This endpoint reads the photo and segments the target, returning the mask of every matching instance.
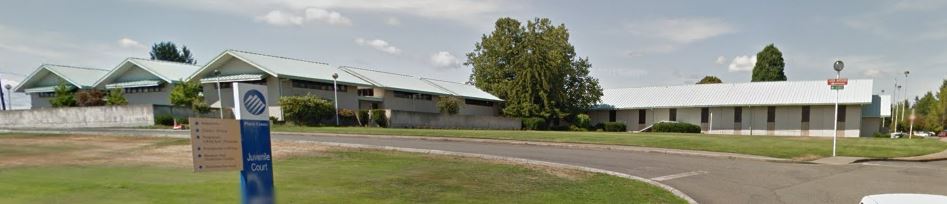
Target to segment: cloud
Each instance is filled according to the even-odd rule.
[[[638,22],[627,25],[628,31],[636,35],[663,39],[678,43],[689,43],[715,37],[722,35],[736,32],[735,27],[720,19],[712,18],[668,18],[649,21]]]
[[[715,63],[717,64],[721,64],[721,65],[726,63],[727,60],[726,57],[722,56],[720,56],[716,59]]]
[[[894,4],[894,9],[900,11],[917,11],[936,10],[941,8],[947,6],[947,2],[940,0],[901,0]]]
[[[285,13],[281,11],[277,10],[273,10],[262,16],[258,16],[256,20],[261,21],[272,25],[283,26],[290,26],[294,25],[297,26],[302,25],[304,18],[301,16]]]
[[[401,24],[400,20],[398,18],[392,17],[388,17],[387,19],[386,17],[385,23],[390,26],[397,26]]]
[[[125,37],[123,37],[117,41],[120,47],[127,48],[145,48],[147,47],[143,44],[135,40]]]
[[[457,57],[446,51],[441,51],[436,53],[435,53],[430,56],[430,61],[434,66],[442,68],[457,68],[461,67],[462,63]]]
[[[400,54],[401,50],[398,48],[391,45],[386,41],[380,39],[368,40],[367,40],[363,38],[356,38],[355,43],[361,46],[368,46],[380,51],[390,54]]]
[[[331,25],[335,25],[348,26],[353,25],[350,19],[341,15],[339,12],[333,11],[317,8],[307,8],[305,11],[305,18],[307,21],[312,20],[320,21]]]
[[[757,61],[757,59],[755,55],[751,56],[738,56],[734,58],[731,62],[728,67],[729,72],[751,71],[755,65]]]
[[[645,56],[649,54],[658,54],[669,53],[675,50],[676,50],[677,46],[670,44],[661,44],[659,45],[649,46],[642,48],[630,51],[627,52],[627,55],[633,57],[640,57]]]

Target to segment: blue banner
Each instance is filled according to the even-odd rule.
[[[240,120],[240,125],[242,142],[243,168],[241,172],[241,188],[244,204],[270,204],[275,203],[275,196],[273,184],[273,171],[271,146],[270,135],[270,125],[269,121],[253,120]]]

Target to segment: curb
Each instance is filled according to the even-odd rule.
[[[565,169],[570,169],[603,174],[644,182],[661,188],[670,192],[674,195],[686,201],[691,204],[697,204],[698,202],[686,194],[679,190],[665,184],[652,180],[623,173],[601,169],[558,163],[534,160],[510,157],[471,153],[467,153],[447,151],[397,147],[369,145],[329,142],[309,141],[290,140],[295,142],[316,144],[328,146],[349,148],[377,150],[385,150],[436,155],[457,156],[509,162],[521,164],[536,165]]]
[[[942,158],[922,159],[909,159],[889,158],[874,158],[870,159],[865,159],[857,160],[851,163],[875,162],[873,161],[888,161],[907,162],[925,162],[942,161],[947,160],[947,158]]]
[[[505,144],[557,147],[580,149],[589,149],[612,150],[651,153],[658,153],[674,155],[693,156],[730,159],[739,159],[774,162],[793,162],[792,160],[779,158],[731,153],[723,153],[693,150],[680,150],[660,148],[614,145],[595,144],[573,143],[542,142],[513,140],[491,139],[467,138],[436,137],[416,136],[400,136],[378,135],[350,134],[324,133],[286,132],[273,132],[273,134],[308,136],[327,136],[350,137],[397,139],[412,139],[432,141],[444,141],[467,142]]]

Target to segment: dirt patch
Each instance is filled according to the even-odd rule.
[[[54,137],[18,137],[0,138],[0,149],[4,146],[38,147],[44,151],[31,151],[11,156],[0,155],[0,168],[26,166],[59,165],[157,165],[181,167],[189,167],[193,165],[190,144],[184,139],[137,137],[96,136],[56,136]],[[327,148],[313,144],[306,144],[283,141],[273,141],[273,157],[279,159],[296,156],[310,156],[326,154]]]

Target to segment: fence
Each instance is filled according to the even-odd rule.
[[[513,118],[490,116],[464,115],[453,115],[434,113],[428,113],[405,111],[391,110],[387,110],[389,127],[400,128],[424,128],[447,129],[508,129],[517,130],[521,128],[521,122],[518,118]]]
[[[125,106],[108,106],[86,107],[48,108],[25,110],[20,110],[4,111],[0,112],[0,128],[76,128],[99,127],[137,127],[154,125],[154,114],[155,110],[152,105],[129,105]]]

